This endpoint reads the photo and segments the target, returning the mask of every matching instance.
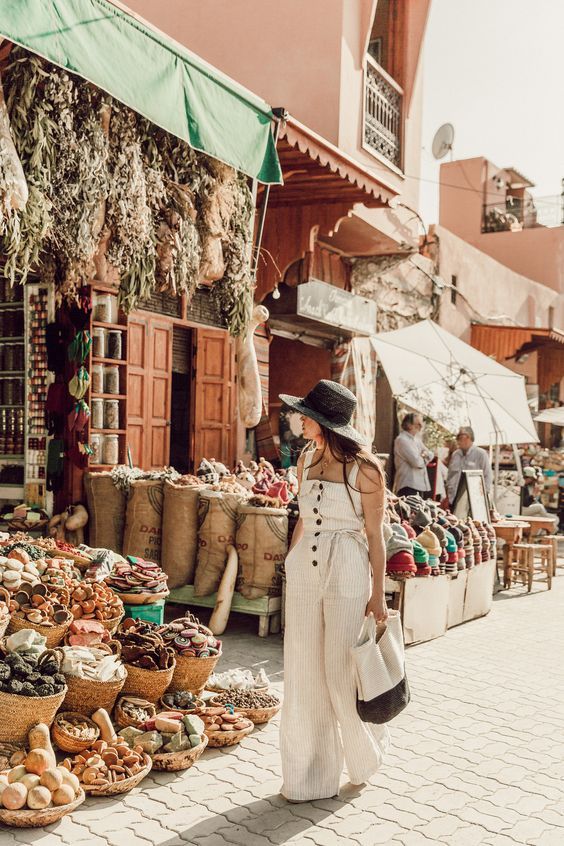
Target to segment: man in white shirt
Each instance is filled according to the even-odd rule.
[[[449,463],[446,487],[448,500],[451,506],[454,502],[462,471],[467,470],[482,470],[485,484],[486,492],[490,492],[492,484],[492,472],[489,455],[485,450],[474,445],[475,436],[471,427],[460,427],[456,440],[458,448],[453,453]]]
[[[400,496],[406,496],[412,494],[419,494],[427,497],[432,493],[426,465],[434,456],[433,452],[425,447],[421,439],[421,435],[423,428],[423,420],[420,414],[409,413],[404,416],[401,425],[402,431],[396,438],[394,444],[394,456],[395,470],[394,491]]]

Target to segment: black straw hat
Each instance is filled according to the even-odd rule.
[[[339,383],[329,380],[320,380],[304,398],[280,393],[279,398],[292,409],[314,420],[323,426],[359,444],[365,444],[365,439],[350,423],[357,405],[357,399],[351,391]]]

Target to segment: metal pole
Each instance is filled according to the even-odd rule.
[[[255,250],[251,268],[251,278],[255,281],[257,272],[260,250],[264,229],[266,215],[271,187],[270,184],[266,184],[264,190],[257,230],[255,245]],[[277,108],[272,110],[276,120],[274,131],[274,143],[276,147],[278,141],[281,125],[286,120],[288,113],[284,108]]]

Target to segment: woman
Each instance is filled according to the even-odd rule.
[[[357,400],[349,390],[335,382],[322,379],[305,398],[281,395],[281,400],[302,415],[304,434],[312,446],[304,451],[298,463],[300,516],[286,561],[286,594],[284,668],[285,691],[280,737],[283,777],[282,795],[290,802],[304,802],[338,795],[344,756],[351,784],[361,784],[368,780],[381,764],[389,739],[387,728],[363,723],[356,713],[356,686],[350,649],[356,643],[365,615],[372,612],[378,622],[387,618],[384,588],[385,550],[382,530],[385,505],[385,482],[377,459],[362,446],[363,439],[350,424]]]

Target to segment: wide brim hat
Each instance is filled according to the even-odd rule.
[[[344,386],[331,380],[320,380],[305,397],[282,394],[278,395],[283,403],[295,411],[314,420],[321,425],[360,445],[366,445],[366,438],[359,433],[350,423],[357,406],[357,400],[354,394]]]

